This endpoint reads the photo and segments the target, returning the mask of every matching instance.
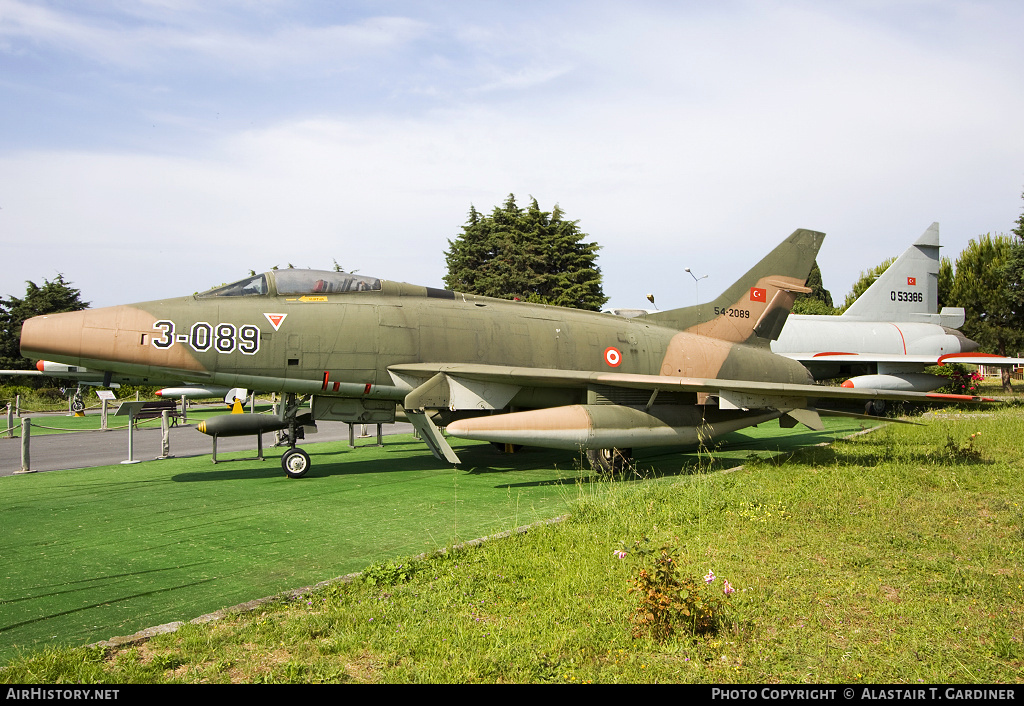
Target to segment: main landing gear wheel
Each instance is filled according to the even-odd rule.
[[[311,466],[311,462],[307,453],[301,449],[297,448],[291,448],[282,455],[281,460],[282,467],[289,478],[301,478],[306,474]]]
[[[632,462],[632,449],[624,449],[610,448],[608,449],[588,449],[586,452],[589,463],[592,469],[602,475],[611,476],[621,474]]]

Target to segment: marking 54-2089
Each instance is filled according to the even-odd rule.
[[[239,327],[230,323],[220,323],[213,325],[207,322],[195,322],[190,328],[189,333],[175,333],[175,322],[168,320],[154,322],[153,329],[162,331],[162,335],[153,339],[152,345],[160,349],[168,349],[177,342],[186,343],[196,352],[205,352],[212,349],[219,353],[229,354],[237,350],[246,355],[253,355],[259,351],[261,332],[257,325],[243,325]]]
[[[736,308],[730,308],[714,307],[714,314],[736,318],[750,318],[750,311],[748,310]]]

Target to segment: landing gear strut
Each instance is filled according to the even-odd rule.
[[[296,479],[305,476],[311,466],[311,461],[308,454],[303,450],[296,447],[297,439],[302,436],[302,428],[297,423],[299,403],[294,393],[287,393],[285,397],[283,418],[287,423],[287,442],[290,448],[281,456],[281,465],[287,477]]]

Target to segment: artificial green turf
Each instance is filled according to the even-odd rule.
[[[307,478],[292,481],[282,474],[278,460],[281,449],[268,450],[266,462],[248,460],[212,466],[206,456],[0,478],[0,558],[3,580],[0,596],[0,659],[11,659],[18,651],[47,644],[84,644],[199,615],[357,571],[375,562],[418,554],[564,514],[591,475],[576,453],[531,449],[508,455],[499,454],[488,444],[452,441],[465,464],[457,470],[434,459],[420,442],[408,436],[391,436],[382,448],[365,446],[350,450],[345,441],[306,445],[314,464]],[[655,450],[637,454],[637,467],[648,477],[691,472],[694,467],[721,468],[740,463],[751,453],[824,442],[862,428],[862,422],[829,418],[825,432],[782,430],[774,423],[725,437],[727,443],[712,456]],[[252,452],[220,455],[222,459],[252,456]]]

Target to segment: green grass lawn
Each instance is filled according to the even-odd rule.
[[[784,450],[776,424],[732,437],[732,446],[707,454],[654,453],[637,457],[641,480],[602,482],[581,471],[575,455],[538,451],[500,457],[486,445],[459,445],[467,467],[457,471],[438,464],[412,439],[394,439],[383,450],[335,444],[336,458],[314,445],[312,476],[295,482],[281,476],[275,460],[210,468],[205,458],[4,478],[4,590],[0,627],[6,645],[83,644],[369,567],[366,579],[336,586],[118,650],[53,650],[14,659],[0,677],[9,682],[103,681],[634,682],[1017,682],[1024,678],[1022,449],[1024,410],[929,415],[925,427],[893,426],[827,447],[810,446],[833,435],[790,430],[803,450]],[[686,577],[698,579],[711,571],[737,589],[723,600],[721,630],[696,637],[681,629],[663,642],[633,631],[638,598],[628,590],[647,560],[636,548],[667,546]],[[426,560],[410,561],[412,555],[569,512],[567,521]],[[830,421],[833,433],[854,431],[859,423]]]
[[[385,447],[363,446],[353,450],[344,442],[305,445],[315,465],[309,476],[299,481],[284,478],[277,459],[282,449],[268,449],[265,462],[241,461],[211,466],[206,456],[0,478],[5,503],[0,508],[3,591],[0,604],[0,656],[47,643],[84,644],[172,621],[187,620],[218,609],[350,573],[384,559],[421,553],[567,513],[577,493],[576,484],[590,478],[577,454],[533,449],[505,456],[487,444],[456,442],[466,466],[457,470],[435,460],[422,443],[409,436],[386,437]],[[731,436],[733,449],[722,453],[718,464],[733,464],[756,447],[777,448],[781,439],[811,444],[833,436],[793,429],[780,436],[776,424]],[[640,456],[645,473],[676,473],[696,457],[660,451]],[[857,426],[844,420],[830,428],[843,434]],[[252,457],[252,451],[220,456],[224,458]],[[64,420],[86,424],[90,417]]]

